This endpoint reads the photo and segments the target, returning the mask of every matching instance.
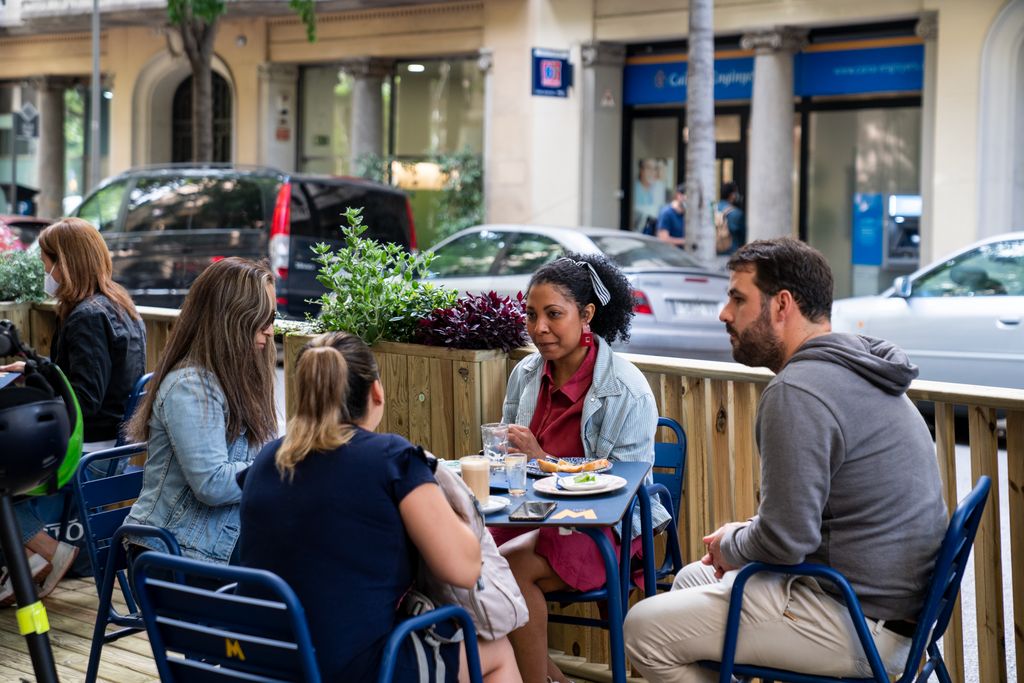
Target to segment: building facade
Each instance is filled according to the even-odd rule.
[[[335,0],[318,6],[318,41],[307,43],[304,28],[282,2],[240,3],[220,22],[215,51],[215,138],[220,160],[308,172],[357,173],[382,156],[405,161],[397,181],[414,189],[436,188],[436,155],[467,151],[484,157],[488,221],[637,228],[669,198],[685,164],[685,95],[687,4],[682,0],[470,0],[364,3]],[[1024,54],[1024,1],[1008,0],[721,0],[715,3],[717,179],[736,181],[746,199],[750,238],[794,233],[826,252],[836,270],[838,295],[874,293],[897,275],[975,239],[1024,226]],[[85,178],[90,61],[90,1],[6,0],[0,29],[0,186],[10,185],[13,162],[18,184],[39,187],[40,214],[61,213],[61,197],[82,194],[95,181]],[[101,0],[102,170],[110,174],[134,165],[182,161],[186,143],[190,69],[166,24],[164,2]],[[9,113],[31,102],[41,117],[39,140],[12,138]],[[535,95],[536,69],[564,64],[562,96]]]

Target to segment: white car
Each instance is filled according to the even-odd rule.
[[[834,302],[832,313],[833,330],[864,334],[888,340],[902,347],[919,367],[921,379],[989,386],[1024,388],[1024,232],[1013,232],[981,240],[908,276],[896,278],[894,286],[877,296],[844,299]]]
[[[726,298],[729,277],[723,272],[704,269],[682,250],[651,237],[632,232],[599,228],[573,228],[518,225],[482,225],[460,231],[433,247],[432,280],[466,293],[476,294],[493,290],[500,294],[513,296],[527,289],[530,278],[538,268],[568,251],[580,253],[603,253],[621,268],[634,287],[635,311],[629,344],[615,346],[628,352],[696,359],[732,361],[728,336],[717,316]]]

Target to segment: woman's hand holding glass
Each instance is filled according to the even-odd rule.
[[[546,454],[540,446],[536,438],[529,428],[520,425],[510,424],[508,437],[509,441],[509,452],[513,451],[525,454],[531,458],[538,459],[545,457]]]

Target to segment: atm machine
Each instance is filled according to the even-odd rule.
[[[903,194],[855,193],[853,200],[853,209],[851,251],[851,260],[853,267],[853,296],[865,296],[877,294],[891,286],[894,278],[911,273],[919,267],[920,251],[920,223],[922,204],[920,195]]]

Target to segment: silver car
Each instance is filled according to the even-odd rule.
[[[1013,232],[979,241],[906,277],[896,278],[893,287],[877,296],[837,300],[833,307],[833,328],[840,331],[856,332],[889,340],[904,348],[921,370],[920,379],[981,385],[1024,388],[1024,232]]]
[[[630,343],[616,347],[629,352],[711,360],[731,361],[731,350],[727,335],[717,317],[726,297],[728,278],[725,274],[702,268],[683,251],[651,237],[625,231],[595,228],[570,228],[515,225],[482,225],[460,231],[433,247],[432,281],[442,283],[465,293],[478,293],[493,290],[504,296],[526,291],[531,276],[538,268],[568,251],[583,253],[603,253],[621,268],[634,287],[635,311]]]

